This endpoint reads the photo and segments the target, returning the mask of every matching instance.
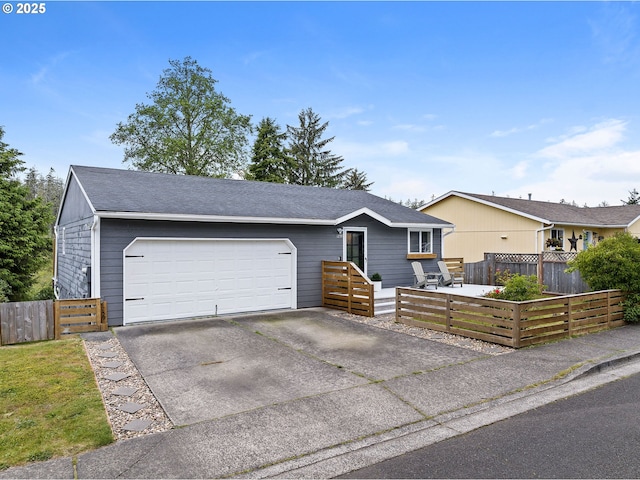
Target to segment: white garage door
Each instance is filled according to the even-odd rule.
[[[295,248],[288,240],[200,239],[163,239],[137,238],[124,251],[124,324],[137,322],[285,308],[296,308],[295,274],[296,256]]]

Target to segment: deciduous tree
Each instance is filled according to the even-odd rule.
[[[147,95],[151,104],[138,104],[125,123],[118,123],[116,130],[109,138],[116,144],[125,146],[125,162],[130,162],[136,169],[159,172],[218,177],[229,177],[245,169],[247,161],[248,136],[252,130],[249,116],[238,114],[229,104],[230,100],[215,89],[216,80],[212,76],[210,70],[202,67],[189,56],[182,61],[169,60],[170,68],[165,70],[154,92]]]

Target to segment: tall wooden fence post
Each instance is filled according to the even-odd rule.
[[[496,258],[495,253],[485,253],[485,260],[487,263],[487,274],[486,285],[495,285],[495,278]]]
[[[537,269],[537,275],[538,283],[541,287],[542,286],[544,282],[544,261],[543,257],[544,257],[543,253],[539,253],[541,254],[538,254]]]

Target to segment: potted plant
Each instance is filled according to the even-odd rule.
[[[562,242],[560,239],[554,238],[548,238],[546,242],[546,246],[551,249],[553,249],[557,251],[563,251],[562,246],[563,248]]]
[[[370,279],[372,282],[374,286],[374,292],[378,292],[381,290],[382,286],[382,278],[380,274],[376,272],[372,275]]]

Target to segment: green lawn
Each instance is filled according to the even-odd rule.
[[[58,456],[69,456],[114,442],[113,436],[93,373],[80,338],[75,336],[64,340],[41,342],[21,345],[0,347],[0,470],[29,462],[45,460]]]

